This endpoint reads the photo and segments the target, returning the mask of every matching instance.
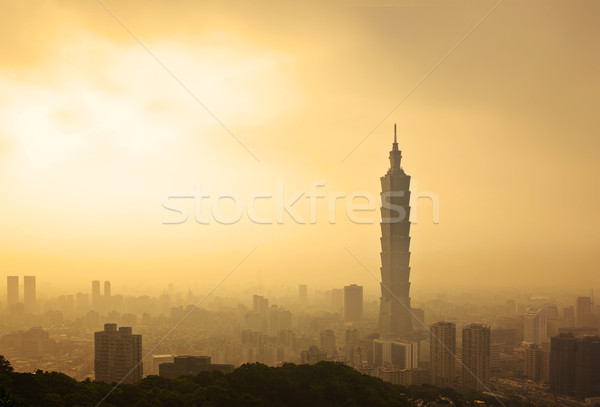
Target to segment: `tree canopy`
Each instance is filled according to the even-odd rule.
[[[280,406],[284,407],[357,406],[410,406],[415,399],[434,401],[452,400],[456,405],[474,405],[464,396],[451,389],[441,389],[431,386],[412,386],[408,388],[387,383],[377,378],[362,374],[344,364],[331,362],[320,362],[314,365],[285,364],[280,367],[270,367],[260,364],[245,364],[228,374],[217,372],[205,373],[195,376],[184,376],[172,380],[156,376],[149,376],[134,384],[123,384],[114,389],[114,384],[88,381],[77,381],[62,373],[37,371],[33,374],[14,372],[9,362],[0,356],[0,406],[15,406],[73,407],[96,406],[101,400],[104,407],[136,406],[163,407],[183,407],[202,406],[253,407]],[[525,405],[514,400],[502,400],[507,407]],[[477,393],[478,400],[485,400],[487,405],[494,405],[494,400]]]

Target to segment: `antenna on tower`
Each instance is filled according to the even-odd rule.
[[[394,143],[397,143],[397,137],[396,124],[394,124]]]

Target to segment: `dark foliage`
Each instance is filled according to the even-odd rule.
[[[186,376],[171,380],[156,376],[150,376],[135,384],[124,384],[116,388],[110,384],[87,381],[79,382],[61,373],[38,371],[34,374],[13,372],[9,362],[0,356],[0,406],[21,406],[75,407],[96,406],[101,400],[104,407],[134,406],[165,407],[222,406],[264,407],[269,406],[301,407],[338,406],[411,406],[410,399],[439,400],[442,396],[453,400],[459,405],[470,405],[460,394],[450,389],[441,389],[430,386],[414,386],[403,388],[360,373],[342,363],[322,362],[315,365],[304,365],[286,364],[281,367],[274,368],[259,364],[246,364],[225,375],[218,372],[204,373],[194,377]]]

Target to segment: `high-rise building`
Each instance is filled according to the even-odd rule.
[[[530,308],[524,318],[524,342],[538,344],[540,344],[547,341],[547,321],[545,309],[536,309]]]
[[[143,374],[142,353],[142,335],[132,334],[132,327],[120,327],[117,331],[117,325],[109,323],[104,325],[104,331],[95,332],[95,358],[94,362],[95,376],[95,380],[110,383],[118,382],[129,383],[133,383],[141,380]]]
[[[346,362],[353,366],[360,366],[361,360],[361,355],[360,351],[359,342],[360,338],[358,330],[354,329],[345,329],[345,338],[344,353]]]
[[[562,333],[557,336],[551,338],[550,363],[550,382],[552,390],[556,393],[581,398],[596,397],[600,396],[600,336],[586,336],[578,338],[569,333]]]
[[[331,292],[331,310],[334,312],[338,312],[342,311],[343,313],[344,301],[344,294],[343,289],[332,289]]]
[[[373,341],[373,367],[390,367],[398,369],[414,369],[418,368],[419,356],[418,342],[385,340],[377,339]]]
[[[268,309],[268,299],[264,298],[263,296],[257,295],[253,295],[253,311],[260,314],[265,313]]]
[[[19,303],[19,276],[7,276],[7,305],[10,306]]]
[[[111,285],[110,281],[105,281],[104,284],[104,296],[106,297],[110,297],[111,295]]]
[[[100,282],[99,280],[95,280],[93,281],[92,282],[92,306],[94,310],[99,310],[101,304],[100,303],[101,299],[100,294]]]
[[[551,338],[550,371],[550,381],[552,390],[559,394],[574,395],[575,387],[576,361],[576,356],[577,340],[571,333],[562,333],[557,336]]]
[[[596,336],[585,336],[577,342],[576,367],[576,377],[575,396],[581,399],[600,396],[600,337]]]
[[[353,284],[352,285],[344,287],[344,317],[345,321],[358,321],[362,319],[363,315],[363,287]]]
[[[432,384],[439,387],[444,387],[449,386],[456,376],[456,327],[454,323],[450,322],[438,322],[430,326],[430,365]]]
[[[573,306],[568,307],[564,308],[563,313],[563,323],[565,327],[574,327],[575,325],[575,312]]]
[[[36,310],[36,276],[24,276],[24,301],[25,311],[29,313],[34,313]]]
[[[550,342],[546,342],[541,345],[541,351],[542,349],[541,358],[541,380],[547,383],[551,382],[550,381],[550,353],[551,349],[550,346]]]
[[[410,176],[405,173],[401,166],[401,152],[398,148],[396,132],[396,127],[394,127],[394,141],[392,150],[390,154],[390,167],[385,176],[381,177],[382,190],[381,195],[381,215],[382,219],[381,224],[381,294],[379,320],[379,330],[382,336],[395,337],[406,336],[412,332],[410,305],[410,282],[409,251],[410,239],[409,235],[410,225],[409,217],[410,213]]]
[[[462,329],[462,383],[465,388],[480,391],[488,391],[490,372],[490,328],[480,324],[471,324]]]
[[[592,320],[592,305],[590,297],[578,297],[576,303],[576,315],[575,313],[577,327],[590,327],[593,325]]]
[[[307,286],[306,284],[303,284],[299,285],[299,303],[302,305],[306,305],[308,301]]]
[[[540,344],[531,343],[526,346],[525,350],[524,359],[524,375],[529,379],[533,380],[538,381],[542,380],[544,369],[543,363],[545,355]]]
[[[332,357],[337,355],[336,337],[334,331],[330,329],[328,329],[320,332],[320,349],[325,352],[326,352],[328,357]]]
[[[558,312],[558,308],[556,305],[552,304],[547,304],[545,308],[546,310],[546,314],[548,319],[558,319],[559,317]]]

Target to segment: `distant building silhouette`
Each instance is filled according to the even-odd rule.
[[[536,309],[530,308],[524,318],[524,342],[537,344],[541,344],[547,341],[547,321],[545,309]]]
[[[265,313],[268,309],[268,299],[264,298],[263,296],[255,295],[253,297],[253,311],[259,314]]]
[[[36,312],[36,276],[24,276],[24,300],[25,312],[32,313]]]
[[[401,152],[398,148],[396,133],[396,127],[394,127],[394,141],[392,150],[390,154],[390,167],[385,176],[381,177],[382,190],[381,194],[382,202],[381,214],[382,218],[381,227],[381,294],[379,320],[379,331],[383,337],[404,337],[412,332],[409,290],[410,292],[410,269],[409,265],[410,255],[409,247],[410,243],[409,231],[410,227],[409,217],[410,213],[410,176],[405,173],[401,166]]]
[[[590,327],[593,325],[592,318],[592,303],[590,297],[578,297],[576,303],[576,315],[575,313],[577,327]]]
[[[314,364],[327,359],[326,353],[320,350],[314,345],[310,345],[309,349],[301,352],[301,364]]]
[[[430,382],[430,372],[426,369],[399,369],[390,368],[386,369],[383,369],[378,376],[384,381],[403,386],[408,387],[408,386],[425,384]]]
[[[438,322],[430,326],[430,367],[432,384],[441,387],[446,387],[450,385],[456,377],[456,325],[451,322]]]
[[[123,383],[133,383],[141,380],[143,374],[142,355],[142,336],[132,334],[132,327],[120,327],[117,331],[117,325],[110,323],[104,325],[104,331],[95,332],[95,358],[94,362],[95,376],[95,380],[110,383],[123,381]]]
[[[94,310],[99,310],[100,308],[101,297],[100,296],[100,282],[99,280],[96,280],[92,281],[92,306]]]
[[[360,341],[359,331],[356,329],[345,329],[345,336],[344,355],[346,362],[355,367],[359,367],[361,363],[361,350],[359,345]]]
[[[160,371],[159,370],[159,366],[164,363],[173,363],[174,361],[174,355],[170,354],[164,354],[160,355],[152,355],[153,367],[151,375],[159,375]]]
[[[343,289],[332,289],[331,292],[331,310],[334,312],[343,312],[344,302],[344,296]]]
[[[418,368],[419,356],[418,347],[418,343],[407,341],[400,341],[380,339],[375,339],[373,342],[373,367],[391,367],[397,369],[414,369]]]
[[[307,291],[308,289],[306,284],[303,284],[299,285],[299,301],[300,305],[306,305],[308,302],[308,295]]]
[[[110,297],[111,295],[111,285],[110,281],[105,281],[104,284],[104,296],[106,297]]]
[[[19,303],[19,276],[7,276],[7,304],[10,308],[11,305]]]
[[[502,347],[502,352],[508,353],[512,353],[513,349],[516,345],[516,330],[509,328],[498,328],[491,330],[491,343],[499,343]]]
[[[211,356],[176,356],[171,364],[168,362],[159,364],[159,375],[166,378],[173,379],[181,376],[185,376],[189,375],[194,376],[204,372],[219,371],[223,373],[230,373],[235,366],[226,364],[211,364]]]
[[[334,331],[330,329],[328,329],[320,332],[320,343],[321,347],[320,349],[327,353],[327,356],[331,358],[337,356],[337,352],[336,337]]]
[[[363,287],[353,284],[352,285],[344,287],[344,319],[349,322],[356,321],[360,321],[363,316]]]
[[[462,335],[462,383],[464,388],[480,391],[486,391],[489,384],[490,372],[490,328],[480,324],[471,324],[463,328]]]
[[[575,313],[574,308],[571,306],[563,309],[563,325],[566,327],[573,327],[576,325],[575,322]]]

